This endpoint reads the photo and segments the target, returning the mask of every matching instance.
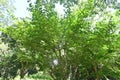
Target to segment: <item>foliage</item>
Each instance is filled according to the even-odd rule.
[[[104,80],[108,78],[108,79],[112,79],[116,80],[120,79],[120,64],[119,58],[120,60],[119,49],[120,41],[119,28],[119,12],[117,9],[114,14],[109,12],[110,11],[105,11],[99,10],[98,14],[97,12],[96,14],[98,7],[99,9],[98,3],[96,7],[94,0],[84,1],[86,2],[81,2],[77,5],[77,9],[72,8],[70,7],[72,3],[67,5],[68,10],[63,18],[59,17],[57,12],[54,10],[54,6],[57,2],[49,2],[40,0],[36,0],[36,2],[33,6],[30,2],[30,6],[29,10],[31,11],[32,16],[31,20],[26,19],[18,22],[17,21],[15,25],[10,26],[1,29],[4,33],[13,38],[16,42],[18,51],[16,51],[17,56],[17,60],[19,60],[21,64],[21,71],[25,71],[26,69],[33,68],[39,68],[39,71],[47,71],[51,77],[55,80],[84,80],[82,79],[89,80],[98,80],[102,79]],[[25,75],[20,75],[22,79]],[[106,8],[102,5],[102,9]],[[65,5],[65,2],[60,3]],[[98,15],[98,20],[96,20],[96,19]],[[24,72],[20,74],[26,74]],[[100,3],[99,3],[100,6],[102,4]]]
[[[54,80],[46,73],[39,72],[39,73],[31,75],[29,77],[36,80],[36,79],[43,80]]]

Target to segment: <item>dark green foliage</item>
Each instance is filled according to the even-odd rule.
[[[20,67],[20,64],[18,60],[17,62],[17,56],[13,54],[11,57],[8,53],[9,56],[8,57],[2,58],[1,62],[2,62],[0,66],[1,72],[0,70],[1,76],[2,78],[6,80],[10,78],[14,78],[13,79],[17,76],[17,72]]]

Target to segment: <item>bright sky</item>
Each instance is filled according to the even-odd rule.
[[[27,10],[28,5],[27,0],[13,0],[15,1],[14,5],[16,9],[14,14],[15,14],[16,17],[21,17],[22,18],[26,17],[30,17],[30,14]],[[62,5],[58,4],[56,4],[56,9],[59,14],[60,15],[64,14],[64,10],[63,12],[64,7]],[[30,0],[34,3],[35,0]]]
[[[16,17],[23,17],[21,18],[25,17],[29,17],[29,12],[26,10],[28,6],[27,0],[13,0],[15,1],[14,5],[16,9],[14,14],[15,14]]]
[[[16,17],[21,17],[22,18],[26,17],[30,17],[30,13],[26,10],[28,6],[27,0],[13,0],[15,1],[14,5],[16,8],[15,13],[14,13]],[[64,10],[63,12],[64,7],[59,4],[56,4],[56,9],[59,14],[60,15],[64,14]],[[33,2],[36,0],[31,0]],[[120,2],[120,0],[116,0],[119,2]]]

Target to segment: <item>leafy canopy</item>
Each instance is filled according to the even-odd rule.
[[[43,0],[36,0],[35,4],[33,6],[30,2],[30,6],[29,9],[33,17],[29,20],[24,20],[16,23],[16,26],[10,26],[6,28],[2,29],[3,32],[12,37],[20,44],[18,48],[22,48],[26,49],[24,54],[20,53],[19,54],[23,55],[20,59],[21,61],[24,60],[23,62],[36,62],[36,64],[38,64],[42,71],[46,70],[50,74],[53,79],[58,80],[68,80],[66,79],[75,80],[86,79],[90,80],[111,79],[120,79],[120,67],[119,69],[120,64],[119,59],[120,59],[119,52],[119,42],[120,36],[118,32],[119,28],[119,12],[117,9],[113,9],[115,10],[114,14],[109,12],[110,11],[102,11],[108,8],[110,7],[106,5],[102,5],[102,2],[97,2],[93,0],[83,1],[79,2],[77,5],[75,0],[69,0],[65,2],[64,1],[64,0],[51,1]],[[55,5],[58,1],[59,2],[64,5],[66,9],[65,11],[66,13],[63,18],[60,18],[55,10]],[[57,62],[57,64],[54,63],[55,59]],[[76,3],[76,7],[70,7],[75,5]],[[65,3],[68,2],[68,4]]]

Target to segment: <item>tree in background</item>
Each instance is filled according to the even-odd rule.
[[[14,39],[3,32],[0,32],[0,78],[1,76],[3,80],[7,80],[11,78],[13,78],[17,76],[17,72],[20,66],[20,63],[18,59],[17,58],[16,54],[15,49],[17,46],[16,41]],[[0,27],[6,27],[12,24],[13,24],[14,17],[13,13],[15,9],[13,5],[13,0],[0,0]]]
[[[13,5],[13,0],[0,0],[0,27],[4,27],[10,25],[14,16],[13,17],[13,13],[15,9]]]

